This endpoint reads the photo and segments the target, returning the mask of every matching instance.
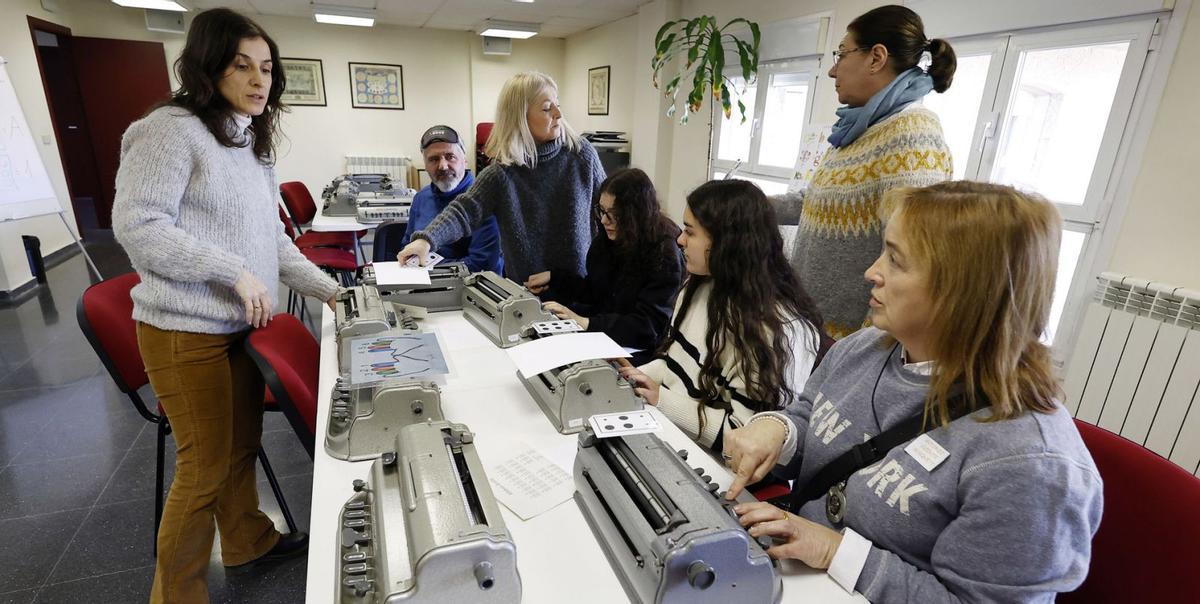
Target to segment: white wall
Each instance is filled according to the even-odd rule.
[[[368,29],[315,24],[311,19],[261,16],[254,17],[276,40],[283,56],[322,59],[327,101],[326,107],[294,107],[282,120],[283,139],[276,168],[281,181],[302,180],[315,195],[344,167],[344,155],[409,155],[420,166],[418,140],[425,129],[441,122],[459,130],[469,152],[473,149],[475,123],[493,120],[496,97],[504,81],[517,72],[537,69],[563,81],[566,44],[563,39],[538,37],[514,41],[511,57],[483,56],[479,36],[467,32],[383,26]],[[72,29],[73,35],[163,42],[169,68],[180,54],[185,36],[146,31],[142,11],[95,0],[58,0],[59,10],[53,14],[44,11],[37,0],[4,0],[4,14],[0,22],[0,56],[4,56],[36,140],[54,135],[25,15],[31,15]],[[12,290],[31,280],[19,234],[39,235],[45,255],[72,243],[56,216],[0,224],[0,290]],[[404,67],[405,110],[354,109],[350,106],[348,61],[399,64]],[[70,208],[61,162],[52,139],[51,144],[39,146],[62,207]]]
[[[570,37],[566,42],[565,69],[564,81],[560,81],[560,87],[572,94],[562,96],[561,101],[565,116],[578,131],[610,130],[631,133],[633,120],[638,22],[637,14]],[[588,115],[587,108],[588,94],[588,69],[610,65],[609,115]],[[649,86],[649,81],[637,83]]]
[[[1200,70],[1194,61],[1200,56],[1200,8],[1193,2],[1185,27],[1140,166],[1109,269],[1143,278],[1200,290],[1200,206],[1195,165],[1200,138],[1200,115],[1197,110],[1200,93]]]

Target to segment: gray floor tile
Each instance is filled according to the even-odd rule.
[[[0,593],[0,604],[29,604],[33,602],[38,593],[38,588],[29,589],[5,593]]]
[[[267,454],[270,463],[277,477],[284,477],[300,475],[311,475],[313,471],[313,463],[293,432],[289,430],[264,433],[262,437],[262,445]],[[258,469],[258,481],[266,481],[265,475],[260,465]]]
[[[0,549],[0,593],[36,587],[42,584],[66,548],[87,514],[87,510],[76,510],[0,521],[0,543],[4,544]]]
[[[283,478],[279,479],[280,487],[299,530],[309,532],[310,525],[312,482],[312,474]],[[271,517],[280,532],[288,532],[284,517],[268,483],[263,482],[258,485],[260,509]]]
[[[97,355],[80,334],[78,338],[65,336],[56,339],[36,352],[25,365],[8,374],[0,383],[0,390],[18,390],[49,386],[60,386],[74,384],[99,374],[103,369]]]
[[[154,503],[152,497],[109,505],[96,506],[87,517],[46,583],[52,584],[109,574],[154,565],[154,536],[153,525]]]
[[[30,515],[90,507],[94,504],[120,463],[124,451],[68,459],[44,461],[28,464],[11,464],[0,472],[0,519],[17,518]]]
[[[126,604],[143,603],[148,601],[155,568],[151,565],[145,567],[104,575],[49,585],[43,588],[38,595],[37,604],[93,604],[97,603],[114,604]]]
[[[82,387],[63,394],[70,402],[48,423],[39,429],[34,444],[26,447],[11,462],[15,464],[128,451],[146,422],[135,412],[131,404],[97,395]]]
[[[99,498],[98,504],[104,505],[139,499],[154,498],[155,470],[156,465],[155,448],[134,448],[129,451]],[[164,457],[164,497],[173,479],[175,463],[174,444],[168,440]],[[154,426],[149,426],[149,433],[154,434]]]
[[[307,576],[307,561],[305,555],[296,558],[260,565],[245,569],[225,569],[219,566],[209,568],[209,593],[210,601],[215,604],[238,604],[243,603],[266,604],[297,604],[305,601],[305,592]]]
[[[41,430],[61,411],[71,406],[71,397],[74,392],[70,389],[53,389],[28,391],[0,392],[0,467],[5,466],[30,444],[35,442],[40,438]]]

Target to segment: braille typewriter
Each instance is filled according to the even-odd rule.
[[[338,604],[422,602],[442,604],[473,603],[519,603],[521,596],[521,585],[516,562],[516,551],[473,445],[473,436],[464,425],[437,420],[402,427],[394,448],[373,463],[369,481],[354,481],[355,493],[345,505],[340,516],[341,536],[338,557],[338,583],[335,600]]]
[[[634,393],[633,385],[622,377],[614,365],[606,360],[586,360],[528,377],[517,375],[556,430],[563,434],[575,433],[583,429],[587,420],[591,415],[643,409],[644,401]]]
[[[362,285],[340,290],[335,297],[335,331],[337,338],[340,373],[349,372],[350,347],[347,342],[350,338],[378,334],[395,329],[420,330],[416,319],[410,315],[407,309],[384,300],[377,288],[369,285]]]
[[[539,299],[522,286],[491,271],[470,274],[465,280],[462,295],[462,307],[465,318],[500,348],[507,348],[519,344],[523,338],[534,337],[534,324],[544,322],[558,322],[558,318],[548,311],[543,310]]]
[[[654,434],[640,434],[598,439],[589,428],[580,434],[574,469],[576,489],[574,497],[633,603],[720,603],[737,602],[776,603],[782,596],[782,583],[775,566],[763,549],[770,546],[769,537],[756,541],[739,524],[731,509],[734,502],[726,502],[716,483],[700,469],[693,470],[686,462],[686,451],[676,452]],[[744,491],[737,501],[753,501],[753,497]]]
[[[462,309],[464,279],[471,274],[464,263],[458,262],[439,264],[429,269],[430,285],[397,285],[377,286],[383,301],[423,307],[430,312]],[[361,282],[367,285],[376,285],[374,269],[369,265],[363,268]]]
[[[330,417],[326,427],[325,450],[335,458],[352,461],[376,458],[385,452],[394,450],[396,436],[404,426],[427,421],[444,419],[441,408],[440,390],[436,384],[412,379],[392,379],[362,387],[352,387],[343,378],[338,377],[331,395]]]

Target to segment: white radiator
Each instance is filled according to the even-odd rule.
[[[1097,425],[1139,443],[1200,477],[1200,397],[1196,396],[1200,381],[1200,292],[1111,273],[1100,274],[1094,299],[1087,307],[1080,334],[1065,377],[1066,406],[1078,419]]]
[[[396,186],[408,187],[407,178],[410,161],[408,157],[364,156],[346,156],[346,172],[351,174],[358,173],[377,173],[386,174]]]

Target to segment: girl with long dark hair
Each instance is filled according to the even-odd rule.
[[[172,99],[129,127],[123,138],[113,214],[114,232],[142,280],[132,291],[139,347],[150,382],[169,421],[177,444],[176,471],[158,530],[156,567],[150,602],[207,602],[206,573],[216,530],[220,533],[222,562],[230,568],[304,553],[308,536],[301,532],[280,536],[269,517],[258,509],[255,462],[261,439],[264,389],[262,377],[241,344],[248,332],[270,322],[280,279],[294,290],[332,303],[338,284],[302,256],[284,232],[277,211],[277,183],[272,165],[277,124],[285,82],[276,44],[257,24],[232,10],[215,8],[195,16],[176,68],[181,86]]]
[[[621,373],[637,383],[635,391],[701,444],[719,451],[724,429],[742,427],[755,413],[780,410],[801,392],[816,360],[822,323],[819,313],[785,258],[773,208],[759,188],[746,180],[710,181],[689,194],[683,218],[684,229],[678,240],[689,276],[676,304],[672,326],[654,361],[640,367],[625,367]]]
[[[599,188],[593,214],[594,230],[604,234],[593,239],[586,260],[586,277],[555,279],[558,302],[546,302],[545,308],[561,318],[577,320],[587,331],[606,333],[621,346],[640,350],[633,355],[633,363],[639,364],[650,360],[666,329],[671,316],[672,304],[682,279],[682,262],[675,241],[680,229],[661,212],[655,188],[648,175],[640,169],[628,168],[619,171],[605,179]]]

